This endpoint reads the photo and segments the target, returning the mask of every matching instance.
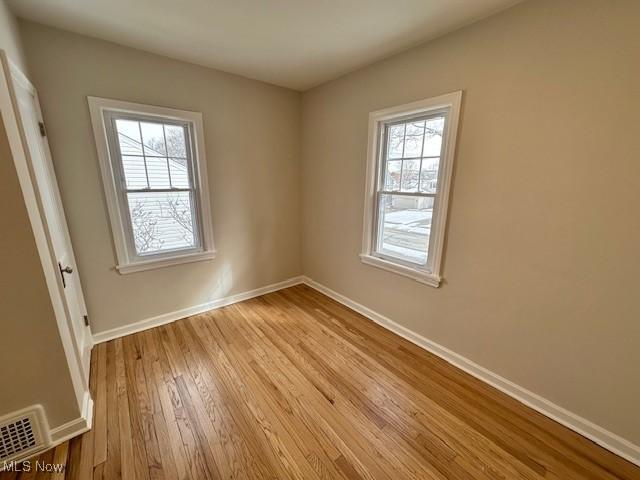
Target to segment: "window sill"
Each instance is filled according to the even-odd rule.
[[[116,266],[116,268],[120,274],[126,274],[149,270],[170,266],[214,259],[216,255],[216,250],[212,251],[198,252],[157,259],[153,259],[144,261],[140,261]]]
[[[367,254],[361,254],[360,258],[363,263],[400,275],[410,278],[416,281],[430,286],[435,288],[439,287],[442,277],[413,268],[404,266]]]

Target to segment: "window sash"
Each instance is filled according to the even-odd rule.
[[[121,220],[125,229],[125,241],[131,262],[142,261],[171,257],[177,254],[196,253],[204,251],[201,215],[201,208],[199,202],[199,193],[196,186],[198,182],[197,171],[194,167],[193,153],[195,149],[192,126],[189,122],[179,121],[165,117],[106,110],[104,114],[104,123],[110,148],[113,153],[110,157],[112,165],[117,196],[120,207]],[[127,188],[123,159],[115,120],[122,120],[178,126],[184,128],[188,178],[191,187],[187,188],[176,187],[164,188]],[[156,250],[148,253],[138,253],[135,243],[135,238],[128,195],[130,193],[162,193],[164,192],[190,192],[191,215],[193,228],[194,245],[189,247]],[[169,156],[165,138],[165,146],[166,156],[146,155],[144,141],[141,132],[141,141],[142,154],[137,156],[147,158],[178,158]],[[149,184],[147,172],[147,186]],[[147,167],[145,159],[145,172]]]
[[[447,128],[449,109],[439,109],[439,110],[423,114],[415,114],[403,116],[399,119],[394,119],[390,121],[382,122],[380,126],[382,139],[378,155],[377,184],[377,191],[384,190],[385,177],[388,163],[395,161],[401,162],[401,168],[399,188],[396,192],[401,193],[416,193],[402,189],[402,175],[405,161],[410,160],[419,160],[417,187],[418,194],[421,186],[423,160],[438,158],[442,161],[445,142],[445,137]],[[426,134],[426,122],[436,118],[444,118],[443,133],[439,155],[424,155],[424,151]],[[422,135],[421,155],[406,157],[405,152],[406,125],[410,123],[417,123],[420,122],[425,122]],[[405,130],[403,137],[403,151],[401,157],[389,158],[388,151],[389,147],[390,127],[404,124]]]
[[[123,188],[127,189],[123,166],[123,156],[128,156],[143,157],[145,160],[145,171],[146,169],[146,158],[163,158],[168,160],[172,158],[187,160],[188,177],[191,185],[190,189],[195,190],[196,180],[193,165],[194,137],[191,124],[185,121],[178,121],[173,119],[140,114],[127,113],[123,112],[105,111],[105,127],[108,123],[107,132],[110,142],[118,156],[119,169],[120,179],[123,183]],[[168,125],[179,127],[183,129],[185,137],[185,143],[186,157],[169,155],[168,150],[165,155],[147,155],[146,149],[150,147],[145,146],[140,124],[141,122],[158,124],[163,126]],[[141,155],[123,155],[121,151],[116,124],[116,120],[126,120],[139,122],[141,147],[142,151]],[[163,127],[165,150],[167,150],[166,131]],[[158,190],[158,188],[147,187],[151,190]],[[147,172],[147,185],[149,185],[148,174]],[[178,187],[170,187],[173,189]],[[170,179],[170,168],[169,173]]]
[[[382,248],[383,238],[383,229],[381,211],[382,199],[384,195],[390,195],[402,197],[417,198],[434,198],[434,202],[430,227],[430,231],[434,224],[437,213],[437,195],[416,195],[393,192],[387,192],[379,191],[376,195],[374,219],[373,240],[373,249],[372,254],[389,261],[428,272],[432,272],[430,260],[434,236],[430,232],[426,254],[426,260],[424,264],[412,261],[402,257],[385,253]]]
[[[197,228],[195,228],[197,225],[194,215],[194,196],[193,192],[189,192],[189,201],[191,208],[191,217],[192,227],[191,234],[193,237],[193,245],[180,246],[171,248],[164,248],[157,250],[153,250],[149,252],[139,252],[135,244],[135,233],[132,225],[132,243],[135,250],[135,255],[140,258],[149,259],[157,258],[162,258],[163,254],[174,254],[177,252],[185,253],[202,251],[198,246]],[[146,191],[142,194],[149,193],[155,194],[156,191]],[[130,210],[129,213],[129,217],[132,221]],[[165,238],[159,238],[162,240],[166,240],[166,236]],[[140,192],[133,192],[134,194]]]

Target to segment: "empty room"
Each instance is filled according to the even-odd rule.
[[[0,0],[0,257],[0,480],[287,480],[640,480],[640,0]]]

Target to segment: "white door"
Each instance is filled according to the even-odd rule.
[[[12,66],[11,73],[18,111],[18,119],[22,126],[34,187],[39,198],[40,208],[51,253],[57,262],[59,292],[72,335],[75,350],[84,375],[84,381],[88,382],[90,358],[92,343],[86,308],[60,195],[52,163],[36,90],[28,81],[24,75]]]

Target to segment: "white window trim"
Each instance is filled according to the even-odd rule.
[[[208,185],[207,164],[205,152],[202,113],[141,104],[89,96],[88,101],[93,129],[113,236],[117,259],[116,269],[122,274],[130,273],[197,261],[214,259],[216,252],[214,245]],[[128,247],[128,230],[123,215],[128,215],[128,212],[122,212],[115,175],[105,123],[104,111],[114,111],[120,113],[136,114],[180,121],[189,123],[193,137],[193,155],[194,179],[200,216],[199,221],[202,232],[202,247],[199,251],[177,252],[169,252],[143,260],[134,259]]]
[[[441,269],[450,190],[462,95],[462,90],[440,96],[372,112],[369,115],[369,129],[363,230],[363,244],[360,258],[363,263],[405,276],[436,288],[441,284]],[[443,147],[438,180],[438,192],[435,200],[430,237],[429,260],[430,268],[421,268],[407,264],[401,260],[391,259],[376,253],[375,244],[377,209],[377,193],[381,177],[380,172],[383,152],[381,147],[384,143],[384,124],[395,119],[436,112],[447,110],[447,119],[443,136]]]

